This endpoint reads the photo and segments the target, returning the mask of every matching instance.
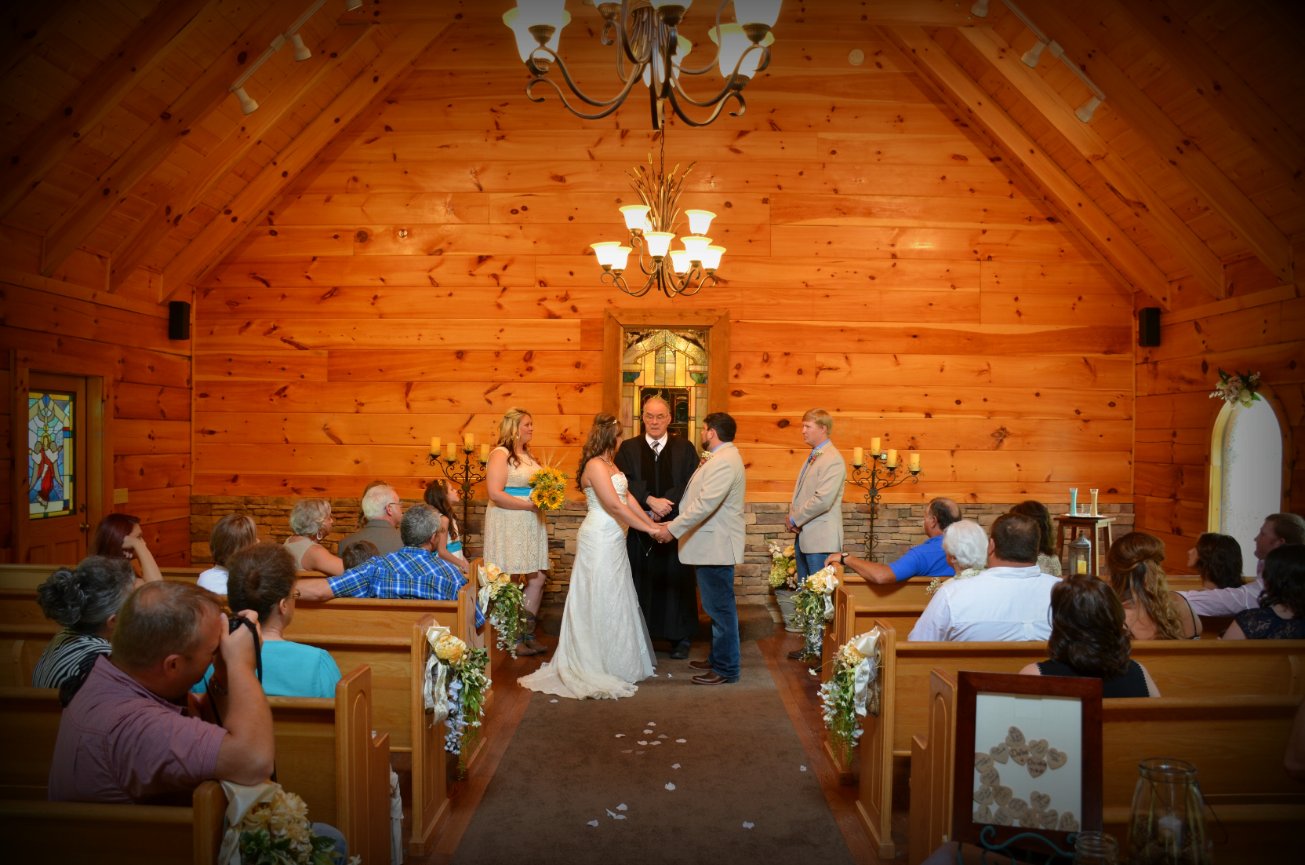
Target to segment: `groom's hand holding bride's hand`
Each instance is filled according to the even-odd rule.
[[[660,543],[669,542],[673,537],[669,531],[665,526],[657,526],[655,530],[649,533],[651,537]]]

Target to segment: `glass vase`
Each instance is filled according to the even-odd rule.
[[[1078,834],[1075,839],[1074,848],[1073,865],[1118,865],[1118,843],[1114,837],[1103,832],[1085,831]]]
[[[1139,763],[1139,777],[1133,798],[1129,840],[1129,861],[1135,865],[1212,865],[1211,841],[1205,831],[1203,813],[1204,804],[1197,780],[1197,770],[1191,763],[1169,758],[1149,758]]]

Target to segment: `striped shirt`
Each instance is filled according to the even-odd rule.
[[[370,559],[336,577],[327,578],[328,585],[335,597],[396,598],[442,600],[456,600],[458,593],[467,581],[457,568],[434,553],[419,547],[404,547],[396,552]],[[482,626],[484,621],[482,611],[476,609],[476,627]]]
[[[32,686],[39,688],[58,688],[68,679],[77,673],[89,656],[108,655],[111,649],[110,641],[95,635],[81,634],[65,629],[55,636],[45,650],[34,668]]]

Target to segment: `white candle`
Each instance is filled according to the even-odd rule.
[[[1090,488],[1091,500],[1091,514],[1095,516],[1099,515],[1098,504],[1098,494],[1099,490],[1096,488]]]
[[[466,433],[464,436],[464,450],[469,453],[473,451],[474,447],[474,434],[470,433]]]
[[[455,441],[449,441],[446,446],[445,459],[451,463],[456,461],[457,446]]]
[[[441,438],[438,436],[433,436],[430,440],[430,448],[429,453],[438,457],[441,447]]]
[[[486,443],[482,443],[480,446],[480,461],[483,463],[487,463],[490,451],[490,446]]]
[[[912,472],[920,472],[920,466],[921,458],[919,453],[915,452],[910,455],[910,463],[909,467]]]
[[[853,465],[858,468],[864,465],[864,449],[861,447],[855,447],[853,451]]]
[[[887,453],[887,459],[886,464],[888,468],[895,468],[898,463],[898,453],[897,449],[889,449]]]
[[[881,452],[881,437],[873,437],[871,444],[871,453],[873,457],[877,457]]]

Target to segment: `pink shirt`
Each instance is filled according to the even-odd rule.
[[[224,728],[184,714],[182,708],[155,695],[104,657],[100,657],[79,692],[62,714],[49,779],[49,800],[115,803],[148,803],[177,800],[188,802],[190,792],[202,781],[214,778],[219,747],[226,733]]]

